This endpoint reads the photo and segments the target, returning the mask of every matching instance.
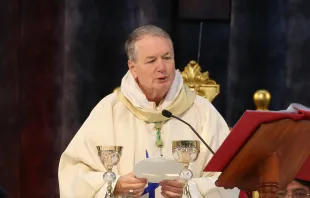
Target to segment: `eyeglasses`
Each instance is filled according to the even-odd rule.
[[[291,193],[286,192],[288,191],[279,191],[278,196],[280,198],[285,198],[289,197],[290,194],[292,198],[306,198],[310,197],[310,195],[307,191],[302,189],[299,189],[294,191]]]

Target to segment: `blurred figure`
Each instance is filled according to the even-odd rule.
[[[279,191],[279,198],[309,198],[310,196],[310,181],[301,180],[299,179],[295,179],[289,184],[285,190],[283,190]]]

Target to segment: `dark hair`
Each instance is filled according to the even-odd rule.
[[[310,181],[303,180],[299,179],[296,179],[294,180],[301,184],[310,188]]]

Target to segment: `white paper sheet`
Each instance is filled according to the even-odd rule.
[[[134,173],[137,178],[147,178],[149,182],[153,183],[157,183],[161,181],[166,179],[169,180],[177,179],[179,178],[179,174],[184,168],[183,169],[183,164],[177,162],[173,159],[167,159],[163,157],[154,157],[152,158],[148,158],[144,160],[138,162],[134,168]]]

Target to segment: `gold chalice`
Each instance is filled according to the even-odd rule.
[[[99,155],[101,161],[105,168],[106,168],[107,172],[104,173],[103,178],[106,183],[108,183],[107,190],[107,194],[106,192],[105,198],[114,198],[114,196],[112,192],[113,188],[112,187],[112,183],[116,180],[116,176],[114,172],[112,170],[113,166],[117,165],[120,160],[122,153],[123,146],[97,146],[98,155]]]
[[[183,164],[184,165],[184,169],[180,174],[180,179],[184,180],[185,184],[183,190],[182,198],[190,198],[192,197],[189,190],[188,181],[192,178],[193,174],[191,170],[188,168],[190,163],[193,163],[197,159],[200,152],[200,142],[195,140],[181,140],[179,141],[173,141],[172,144],[172,151],[174,159],[178,162]]]

